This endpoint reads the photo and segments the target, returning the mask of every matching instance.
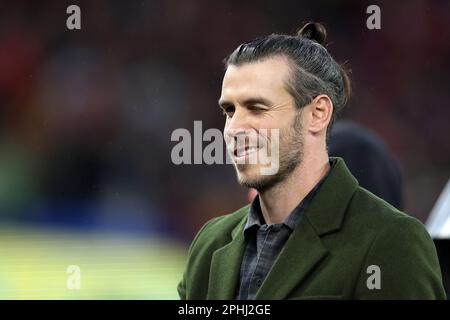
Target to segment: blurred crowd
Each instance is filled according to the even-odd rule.
[[[247,202],[247,192],[236,183],[232,165],[173,165],[170,158],[172,131],[178,128],[193,130],[193,120],[203,120],[203,129],[223,127],[224,119],[217,105],[224,68],[222,59],[242,42],[271,33],[294,33],[306,20],[322,21],[329,30],[328,48],[340,62],[347,61],[352,73],[354,96],[342,117],[369,128],[383,138],[400,167],[403,177],[404,211],[424,221],[450,175],[450,89],[450,2],[418,0],[405,2],[379,1],[382,17],[381,30],[367,30],[366,23],[368,2],[334,1],[209,1],[205,0],[167,1],[97,1],[75,1],[81,9],[81,30],[67,30],[66,25],[68,1],[3,1],[0,7],[0,223],[12,221],[30,225],[50,225],[95,230],[101,229],[167,235],[188,242],[202,224],[211,217],[231,212]]]

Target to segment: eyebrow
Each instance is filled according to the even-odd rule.
[[[244,100],[242,104],[245,106],[253,105],[256,104],[260,104],[265,105],[269,107],[273,105],[273,103],[269,100],[265,98],[261,97],[255,97],[253,98],[249,98]],[[218,103],[220,108],[225,108],[229,106],[233,106],[233,103],[229,101],[225,100],[219,100]]]

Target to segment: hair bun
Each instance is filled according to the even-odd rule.
[[[297,32],[297,36],[299,36],[315,41],[320,44],[323,44],[326,39],[327,35],[326,29],[321,23],[313,22],[308,22]]]

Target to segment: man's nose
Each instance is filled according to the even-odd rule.
[[[235,111],[235,112],[231,118],[229,118],[225,126],[225,134],[226,138],[232,139],[235,138],[240,135],[244,135],[248,133],[252,129],[248,115],[245,111]]]

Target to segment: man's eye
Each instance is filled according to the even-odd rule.
[[[250,106],[247,108],[251,111],[256,112],[260,112],[265,111],[265,108],[264,108],[257,106]]]
[[[229,107],[229,108],[222,109],[222,110],[223,115],[225,115],[229,117],[233,117],[232,116],[234,112],[234,108]]]

